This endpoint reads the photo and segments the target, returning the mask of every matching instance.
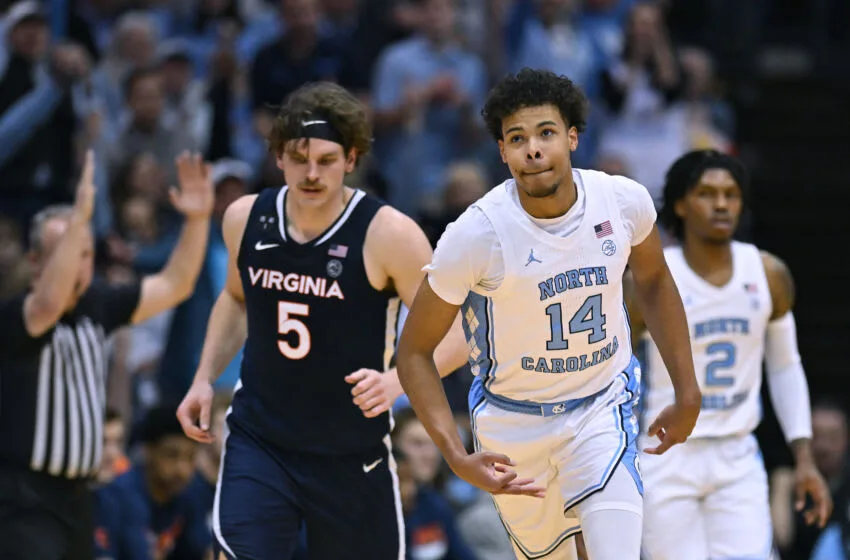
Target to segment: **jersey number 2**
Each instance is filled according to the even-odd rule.
[[[293,360],[299,360],[303,358],[310,352],[311,346],[311,338],[310,333],[306,325],[300,320],[292,317],[295,316],[301,316],[305,317],[309,315],[309,305],[283,301],[279,301],[278,306],[278,334],[285,335],[294,331],[297,335],[297,346],[291,346],[287,340],[279,340],[278,345],[279,351],[286,357]]]
[[[606,338],[606,331],[604,327],[606,320],[605,316],[602,312],[602,294],[596,294],[588,297],[568,323],[569,333],[575,334],[589,330],[588,343],[600,342]],[[566,350],[569,346],[568,341],[564,336],[562,307],[560,303],[554,303],[546,307],[545,311],[550,320],[551,337],[546,344],[547,350]]]
[[[725,342],[712,343],[707,348],[707,353],[711,356],[718,355],[720,356],[707,364],[705,382],[706,386],[712,387],[726,387],[734,385],[734,378],[730,376],[721,376],[716,373],[719,368],[730,368],[734,366],[736,361],[736,348],[733,344]]]

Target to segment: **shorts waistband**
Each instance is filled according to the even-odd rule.
[[[599,391],[591,395],[585,397],[563,401],[555,403],[537,403],[529,401],[519,401],[495,394],[484,388],[484,395],[486,400],[495,406],[504,410],[531,415],[546,417],[557,416],[574,410],[586,403],[594,399],[607,391],[610,386],[610,384]]]

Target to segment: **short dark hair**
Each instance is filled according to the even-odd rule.
[[[176,416],[177,405],[169,404],[160,404],[149,410],[145,416],[140,427],[139,439],[142,443],[149,444],[157,444],[164,438],[170,436],[185,436],[179,421]]]
[[[122,420],[121,414],[114,408],[108,406],[106,409],[104,422],[107,423],[118,420]]]
[[[555,105],[568,127],[575,127],[579,133],[585,131],[589,103],[582,89],[567,77],[550,71],[524,68],[516,74],[508,75],[492,88],[481,112],[489,132],[496,141],[503,139],[502,128],[502,121],[520,109],[545,105]]]
[[[303,123],[313,117],[319,116],[329,121],[330,125],[337,130],[342,138],[342,145],[346,155],[353,149],[357,152],[358,159],[370,151],[372,142],[372,128],[363,104],[348,91],[340,86],[329,82],[318,82],[305,84],[288,96],[275,121],[269,137],[269,147],[276,155],[280,155],[290,141],[303,138]]]
[[[400,437],[401,433],[410,425],[415,422],[421,422],[418,417],[413,408],[408,406],[408,407],[401,408],[393,412],[393,421],[394,425],[393,430],[393,437]]]
[[[843,405],[836,399],[830,396],[823,395],[813,399],[812,401],[811,408],[813,412],[818,410],[838,412],[839,413],[846,418],[847,416],[847,411]]]
[[[745,167],[741,161],[734,157],[714,150],[697,150],[686,153],[673,163],[667,172],[663,189],[663,203],[658,215],[658,221],[671,232],[674,237],[681,241],[684,236],[684,222],[675,212],[675,206],[677,202],[686,196],[689,191],[697,185],[704,172],[709,169],[725,169],[731,174],[741,190],[745,204],[749,195],[749,177]]]

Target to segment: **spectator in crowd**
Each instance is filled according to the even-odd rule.
[[[30,278],[30,268],[25,257],[24,240],[17,222],[11,219],[0,216],[0,300],[10,297],[25,290]]]
[[[475,556],[463,540],[457,529],[454,515],[448,503],[433,489],[418,482],[414,469],[406,455],[399,449],[394,452],[405,524],[407,557],[411,560],[476,560]]]
[[[96,483],[100,486],[104,486],[110,483],[117,477],[128,471],[130,467],[130,463],[125,451],[127,442],[125,422],[118,412],[111,408],[107,408],[104,416],[102,461],[96,475]]]
[[[393,445],[403,454],[408,465],[410,475],[417,484],[437,488],[442,487],[442,458],[437,447],[411,408],[407,407],[400,410],[394,414]]]
[[[288,95],[306,82],[327,80],[335,81],[340,70],[342,52],[334,41],[322,31],[320,24],[321,8],[317,0],[280,0],[280,12],[286,26],[284,31],[270,44],[258,52],[251,70],[251,89],[253,97],[253,106],[258,132],[263,139],[268,137],[274,115],[274,110]]]
[[[681,49],[678,56],[683,76],[683,102],[690,131],[690,144],[693,149],[716,149],[722,151],[729,151],[736,126],[731,107],[718,96],[714,62],[708,52],[698,48],[691,47]]]
[[[378,165],[389,186],[387,198],[394,207],[413,216],[425,200],[433,197],[442,185],[444,171],[452,159],[476,155],[484,138],[476,117],[485,93],[486,79],[483,63],[476,55],[464,49],[458,42],[454,32],[456,21],[455,0],[422,0],[419,33],[412,38],[387,47],[377,64],[372,99],[375,112],[376,154]]]
[[[419,220],[432,245],[435,246],[446,227],[458,218],[468,206],[475,202],[486,193],[490,184],[483,167],[474,162],[459,161],[447,167],[445,174],[445,184],[440,198],[434,203],[430,209],[426,207]]]
[[[93,282],[93,243],[90,223],[94,198],[94,155],[88,152],[74,207],[48,207],[36,215],[30,233],[34,275],[31,290],[0,303],[0,385],[4,386],[0,396],[0,438],[5,442],[0,452],[0,479],[6,490],[0,492],[0,535],[6,554],[51,560],[65,558],[90,558],[93,531],[91,498],[86,481],[101,467],[107,364],[107,336],[122,324],[139,323],[178,304],[192,293],[206,247],[213,196],[210,181],[199,158],[186,155],[178,161],[181,188],[172,192],[173,205],[187,218],[180,240],[164,270],[126,286],[114,287]]]
[[[682,95],[681,73],[668,37],[662,13],[658,5],[652,2],[640,2],[633,7],[628,21],[623,51],[620,59],[613,62],[602,74],[601,95],[610,117],[601,135],[599,149],[604,152],[614,152],[623,157],[635,180],[647,187],[654,198],[659,198],[666,169],[689,148],[685,121],[679,113],[671,109],[673,105]]]
[[[45,15],[37,1],[26,0],[11,7],[3,21],[5,51],[0,59],[0,175],[3,179],[0,188],[0,213],[16,220],[22,231],[26,230],[33,215],[46,205],[67,202],[74,198],[68,180],[74,169],[74,142],[77,120],[75,105],[82,106],[85,93],[79,86],[89,74],[90,63],[87,53],[78,46],[70,44],[50,46],[50,34]]]
[[[207,100],[207,87],[205,81],[195,77],[192,59],[190,55],[188,42],[181,39],[171,39],[161,45],[157,52],[158,64],[163,83],[164,108],[162,117],[164,125],[169,129],[186,131],[193,145],[199,152],[206,153],[209,146],[212,110]]]
[[[108,49],[96,68],[92,77],[92,84],[97,93],[107,125],[107,136],[112,138],[120,132],[121,122],[124,118],[125,98],[125,83],[134,71],[152,66],[155,61],[156,47],[159,37],[152,17],[144,12],[129,12],[120,16],[110,34]]]
[[[129,471],[97,491],[96,508],[97,529],[94,533],[96,556],[117,559],[132,558],[156,560],[204,560],[211,556],[212,538],[207,522],[208,510],[203,492],[205,483],[197,473],[196,466],[197,444],[185,436],[176,417],[176,407],[162,405],[149,410],[141,429],[140,440],[144,447],[142,460],[134,464]]]
[[[196,146],[192,136],[177,122],[167,123],[165,112],[165,91],[162,71],[155,68],[141,68],[132,71],[126,79],[124,92],[129,110],[126,125],[122,126],[116,142],[110,149],[110,166],[114,171],[138,153],[150,153],[166,171],[167,181],[172,184],[175,177],[173,169],[169,164],[182,152],[195,150]]]

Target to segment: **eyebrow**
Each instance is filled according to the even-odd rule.
[[[541,128],[545,126],[557,126],[556,122],[549,120],[539,122],[535,128]],[[522,127],[519,125],[511,127],[505,132],[505,136],[513,132],[520,131],[522,130]]]

